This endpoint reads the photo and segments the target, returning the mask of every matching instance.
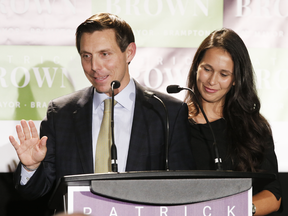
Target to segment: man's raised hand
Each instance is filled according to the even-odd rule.
[[[20,143],[17,142],[13,136],[9,136],[9,139],[11,143],[15,149],[20,160],[22,164],[26,166],[26,168],[33,170],[37,168],[45,157],[47,151],[46,144],[48,138],[44,135],[40,140],[39,137],[38,132],[33,121],[31,120],[28,121],[28,125],[25,120],[21,120],[21,125],[16,125],[16,129],[17,133]]]

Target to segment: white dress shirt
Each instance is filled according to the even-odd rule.
[[[122,91],[117,94],[114,98],[117,102],[114,108],[114,134],[115,144],[117,148],[118,172],[124,172],[126,167],[126,163],[127,159],[130,140],[133,119],[135,103],[136,94],[135,83],[131,78],[129,83]],[[95,90],[94,94],[93,103],[93,113],[92,132],[93,154],[93,164],[95,164],[95,155],[98,136],[103,116],[104,106],[104,100],[110,97],[103,93],[99,93]]]

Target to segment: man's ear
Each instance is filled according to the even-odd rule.
[[[136,44],[133,42],[131,42],[126,49],[126,58],[128,63],[130,63],[134,57],[136,53]]]

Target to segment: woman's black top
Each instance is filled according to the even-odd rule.
[[[215,164],[214,162],[215,156],[212,144],[213,144],[213,137],[208,125],[206,124],[201,124],[191,123],[190,126],[192,138],[191,139],[192,149],[194,157],[195,162],[198,170],[215,170]],[[265,185],[253,185],[253,194],[257,194],[259,192],[263,190],[267,190],[273,193],[278,201],[281,196],[281,188],[280,183],[278,179],[278,168],[277,159],[274,150],[274,146],[273,139],[271,139],[271,143],[269,144],[269,148],[266,149],[265,158],[261,166],[261,170],[276,174],[276,179],[270,183]],[[210,123],[215,135],[216,141],[218,148],[219,154],[222,161],[223,170],[235,170],[233,166],[231,158],[228,157],[228,147],[226,131],[226,121],[222,118]]]

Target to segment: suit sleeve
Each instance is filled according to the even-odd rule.
[[[169,160],[169,164],[170,170],[192,170],[196,169],[196,165],[195,165],[190,144],[189,122],[188,121],[188,108],[185,102],[180,107],[177,111],[172,108],[170,112],[175,116],[173,122],[175,123],[170,124],[170,139]]]

